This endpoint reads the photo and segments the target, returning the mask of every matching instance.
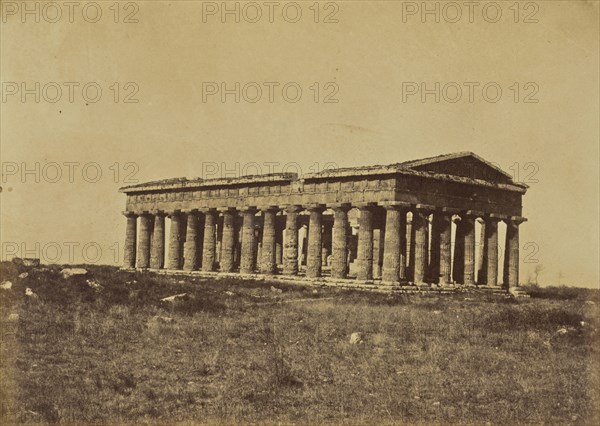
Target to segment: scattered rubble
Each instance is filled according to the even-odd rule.
[[[283,293],[283,290],[275,287],[273,286],[271,286],[270,290],[272,291],[270,292],[279,293],[279,294]]]
[[[10,281],[4,281],[0,284],[0,288],[4,290],[10,290],[12,287],[13,283]]]
[[[359,344],[363,343],[363,334],[359,332],[355,332],[351,334],[350,339],[350,344]]]
[[[12,262],[17,265],[29,267],[38,267],[40,264],[40,259],[38,258],[22,258],[16,257],[12,259]]]
[[[30,275],[26,272],[24,272],[20,274],[19,273],[18,278],[23,279],[28,277]]]
[[[161,302],[168,303],[172,303],[172,304],[183,301],[188,299],[189,297],[187,293],[181,293],[174,295],[170,296],[160,299]]]
[[[37,294],[33,292],[31,288],[26,288],[25,293],[25,295],[32,299],[38,299],[38,295]]]
[[[65,268],[60,271],[60,274],[61,272],[63,278],[65,279],[78,275],[85,275],[89,272],[86,269],[82,268]]]
[[[103,286],[94,279],[90,280],[88,280],[90,279],[86,280],[87,285],[97,291],[101,291],[103,288]]]

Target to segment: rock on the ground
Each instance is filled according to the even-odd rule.
[[[270,289],[272,292],[279,293],[283,293],[283,290],[275,287],[273,286],[272,285]]]
[[[86,280],[86,284],[91,288],[92,288],[97,291],[99,291],[103,289],[102,285],[95,280],[94,279],[90,280]]]
[[[170,324],[175,322],[174,318],[164,316],[156,315],[152,317],[149,320],[150,323],[157,323]]]
[[[20,274],[19,273],[18,278],[22,279],[27,278],[29,274],[26,272],[24,272]]]
[[[33,292],[31,288],[26,288],[25,293],[25,295],[32,299],[37,299],[38,297],[38,295],[34,292]]]
[[[77,275],[85,275],[89,272],[86,269],[82,268],[65,268],[60,271],[64,279]]]
[[[12,262],[17,265],[31,267],[38,267],[40,264],[40,259],[38,258],[22,258],[16,257],[12,259]]]
[[[12,287],[13,283],[10,281],[4,281],[0,284],[0,288],[4,290],[10,290]]]
[[[355,332],[351,334],[350,339],[350,344],[359,344],[363,342],[363,334],[359,332]]]
[[[167,297],[160,299],[161,302],[172,303],[174,303],[178,301],[182,301],[187,299],[188,298],[187,293],[180,293],[182,294],[178,294]]]

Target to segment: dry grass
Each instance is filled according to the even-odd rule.
[[[83,277],[61,278],[58,266],[43,270],[31,269],[27,278],[16,278],[24,270],[3,262],[1,280],[11,279],[14,289],[0,291],[3,337],[1,394],[3,423],[205,423],[239,422],[317,424],[442,423],[497,424],[542,423],[559,424],[599,424],[598,291],[529,289],[537,297],[515,300],[483,295],[427,296],[387,295],[275,285],[284,292],[273,291],[270,284],[232,280],[217,281],[122,272],[110,267],[85,266],[103,289],[92,289]],[[163,306],[159,298],[186,291],[192,297],[176,306]],[[363,344],[351,345],[348,339],[353,332],[364,333]],[[23,295],[27,286],[40,296],[35,302]],[[18,321],[8,321],[9,313],[19,313]]]

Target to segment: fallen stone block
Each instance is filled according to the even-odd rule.
[[[358,332],[355,332],[351,334],[350,339],[350,344],[361,344],[363,341],[363,337],[362,333]]]
[[[26,272],[24,272],[20,274],[19,273],[18,278],[22,279],[27,278],[29,274]]]
[[[31,288],[26,288],[25,293],[26,296],[31,299],[38,299],[39,296],[34,292],[33,292]]]
[[[29,267],[38,267],[40,264],[40,259],[38,258],[22,258],[16,257],[12,259],[12,262],[17,265]]]
[[[65,279],[78,275],[85,275],[89,272],[86,269],[82,268],[65,268],[60,271],[60,272],[63,278]]]
[[[13,283],[10,281],[4,281],[0,284],[0,288],[4,290],[10,290],[12,287]]]
[[[190,297],[185,293],[180,293],[182,294],[178,294],[170,296],[160,299],[161,302],[169,303],[173,303],[183,301],[188,299]]]

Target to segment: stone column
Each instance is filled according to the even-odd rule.
[[[183,257],[182,248],[185,237],[184,233],[185,217],[181,212],[176,211],[170,214],[171,224],[169,242],[169,248],[168,269],[177,270],[181,268]]]
[[[234,238],[235,244],[234,242],[233,269],[239,269],[240,265],[241,257],[241,232],[243,224],[243,220],[240,214],[236,214],[234,222],[235,225],[234,228],[235,229],[234,234],[235,234]]]
[[[201,261],[199,248],[201,243],[200,234],[201,236],[200,229],[201,224],[200,221],[199,212],[195,210],[187,212],[187,220],[186,235],[183,253],[184,251],[183,269],[189,271],[198,270]]]
[[[127,222],[126,227],[126,231],[124,251],[124,268],[135,268],[136,264],[137,223],[137,214],[130,212],[124,212]]]
[[[503,284],[506,289],[519,286],[519,225],[527,219],[519,217],[512,217],[506,221],[507,226],[506,235],[506,244],[505,255],[508,259],[506,263],[506,271],[507,281]]]
[[[487,249],[486,244],[486,220],[483,218],[478,218],[475,222],[480,224],[479,250],[477,253],[477,274],[476,281],[478,285],[485,285],[487,281],[486,277],[487,273],[487,258],[486,254]]]
[[[204,225],[203,248],[202,261],[202,271],[209,272],[215,271],[216,253],[216,237],[217,211],[212,209],[204,211],[205,222]]]
[[[450,214],[446,212],[441,212],[438,214],[439,240],[439,253],[440,257],[439,262],[440,262],[439,273],[439,283],[443,285],[452,283],[451,272],[451,265],[452,267],[451,258],[451,223],[452,223]]]
[[[284,217],[280,216],[276,216],[275,228],[276,232],[275,237],[275,262],[278,266],[283,264],[283,230],[285,226],[282,226],[281,220]]]
[[[455,220],[456,228],[454,250],[453,268],[452,273],[453,279],[455,283],[464,283],[464,231],[463,233],[464,225],[464,221],[462,221],[460,217]]]
[[[255,259],[254,255],[255,245],[255,241],[254,226],[256,209],[251,208],[247,208],[242,211],[243,220],[241,236],[242,240],[241,248],[240,273],[245,274],[253,274],[255,271]]]
[[[373,280],[373,206],[367,205],[360,207],[357,255],[358,266],[357,277],[358,280]]]
[[[327,259],[331,253],[332,247],[332,222],[326,221],[324,216],[323,220],[323,224],[322,229],[323,227],[322,242],[322,266],[327,266]]]
[[[140,216],[140,228],[138,245],[137,256],[137,268],[149,268],[150,264],[150,257],[151,243],[153,223],[153,216],[146,213],[141,215]]]
[[[399,283],[405,274],[405,263],[406,259],[404,254],[406,249],[406,206],[391,205],[385,205],[386,211],[385,233],[384,240],[382,282]]]
[[[462,229],[464,237],[464,285],[475,285],[475,220],[476,216],[469,212],[468,212],[462,216]]]
[[[165,247],[165,213],[158,211],[154,213],[154,225],[150,263],[150,268],[155,269],[161,269],[164,267]]]
[[[276,263],[276,254],[275,250],[276,240],[276,218],[277,208],[273,206],[263,209],[263,225],[262,244],[261,273],[271,275],[275,274],[277,270]]]
[[[492,216],[486,217],[485,238],[485,260],[486,270],[485,283],[489,286],[498,286],[498,279],[498,223],[500,219]]]
[[[412,218],[409,220],[407,220],[406,229],[406,238],[407,244],[406,248],[407,256],[407,263],[408,261],[406,277],[409,282],[414,282],[415,258],[415,229],[413,226],[413,222]]]
[[[322,215],[324,208],[320,206],[310,206],[306,208],[310,213],[310,217],[308,233],[308,244],[307,257],[306,276],[310,278],[320,277],[322,270]]]
[[[424,239],[425,243],[425,250],[424,254],[425,258],[424,263],[425,267],[424,276],[424,282],[430,282],[430,267],[429,263],[430,251],[430,246],[429,242],[430,238],[430,228],[431,224],[429,216],[430,214],[428,211],[424,216],[425,223],[424,225],[425,235]]]
[[[429,223],[427,218],[429,213],[418,206],[413,213],[412,226],[414,230],[414,236],[415,242],[414,247],[414,284],[425,284],[425,274],[427,266],[428,234],[428,229]]]
[[[236,216],[236,211],[233,209],[222,209],[223,217],[223,226],[221,246],[220,269],[223,272],[231,272],[234,268],[234,256],[236,232],[235,228]]]
[[[373,229],[373,278],[376,279],[382,278],[383,261],[384,253],[384,245],[385,227],[382,223],[379,228]]]
[[[348,267],[348,229],[349,231],[348,217],[349,205],[339,205],[334,207],[334,220],[332,234],[332,255],[331,276],[334,278],[338,278],[343,279],[347,277]]]
[[[287,275],[298,275],[298,214],[301,210],[301,206],[289,206],[286,210],[286,235],[284,251],[283,268],[283,273]]]
[[[436,210],[433,214],[431,222],[431,230],[430,235],[431,241],[430,245],[429,268],[429,279],[434,283],[439,283],[440,277],[441,243],[440,245],[441,237],[441,232],[442,228],[441,223],[441,211]]]

